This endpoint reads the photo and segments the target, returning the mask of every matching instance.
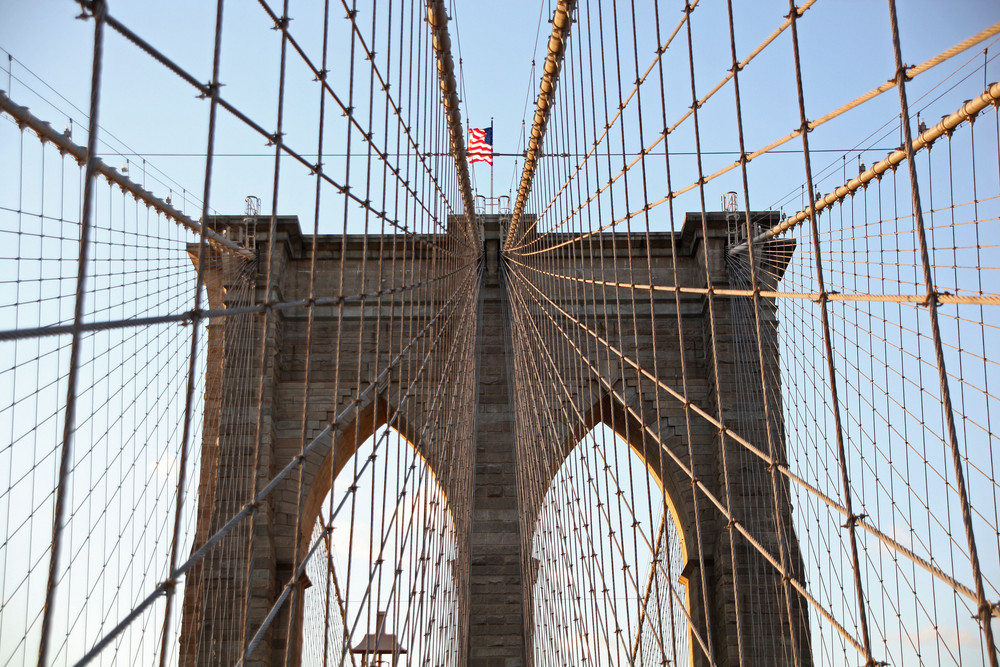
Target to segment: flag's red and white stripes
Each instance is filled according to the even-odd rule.
[[[469,133],[468,154],[470,163],[481,161],[486,162],[492,165],[493,151],[493,127],[487,128],[470,128]]]

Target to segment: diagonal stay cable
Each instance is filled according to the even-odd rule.
[[[464,291],[460,289],[456,291],[435,316],[428,322],[366,387],[304,448],[301,455],[295,457],[280,471],[236,514],[231,518],[170,575],[169,579],[161,583],[82,657],[75,665],[81,667],[89,663],[149,606],[169,588],[175,586],[177,577],[184,574],[204,558],[215,545],[223,538],[262,501],[270,495],[291,472],[304,463],[305,456],[312,452],[324,439],[342,426],[346,421],[388,377],[391,370],[405,358],[410,350],[441,318],[447,308],[451,306],[449,320],[456,309],[452,304]],[[434,340],[439,340],[447,328],[442,326]],[[475,273],[463,281],[467,290]],[[429,357],[429,351],[424,359]]]
[[[218,309],[192,310],[170,315],[84,323],[80,325],[80,331],[89,332],[146,326],[168,323],[193,324],[203,320],[209,320],[249,314],[259,314],[268,310],[307,309],[311,306],[334,306],[351,303],[363,304],[370,300],[376,300],[381,297],[419,289],[446,279],[467,269],[478,261],[478,258],[469,260],[451,272],[406,285],[363,293],[280,302],[269,305],[257,305]],[[64,335],[74,332],[73,325],[57,325],[0,331],[0,341],[12,341],[30,338]]]
[[[632,289],[643,291],[705,295],[710,293],[709,288],[603,280],[594,278],[587,278],[545,270],[519,262],[511,256],[507,256],[509,261],[538,274],[566,281],[617,289]],[[845,293],[833,293],[827,292],[828,301],[853,302],[901,303],[923,304],[927,299],[927,294]],[[946,303],[972,305],[1000,305],[1000,295],[961,295],[937,290],[937,299],[939,303]],[[761,289],[757,293],[764,298],[774,298],[817,301],[820,297],[820,292],[804,292]],[[752,298],[755,293],[753,289],[735,288],[712,288],[711,293],[720,296],[734,296]],[[0,332],[1,341],[4,333]]]
[[[664,43],[655,51],[656,55],[645,72],[637,80],[634,87],[616,111],[614,115],[577,166],[538,216],[539,223],[545,214],[593,155],[613,127],[623,115],[624,110],[638,93],[640,87],[652,71],[659,63],[662,57],[698,5],[698,0],[693,0],[684,16]],[[761,52],[787,29],[791,22],[791,17],[786,17],[783,23],[776,28],[769,36],[732,69],[707,93],[696,102],[699,109],[703,105],[734,77],[734,71],[740,71],[753,61]],[[670,126],[664,130],[654,142],[642,152],[637,159],[649,154],[662,140],[664,135],[672,133],[694,114],[694,107],[691,107]],[[808,0],[798,7],[799,17],[814,4],[817,0]],[[598,192],[605,189],[633,166],[633,162],[607,184],[601,187]],[[564,220],[549,232],[553,231],[565,224]],[[523,235],[518,240],[518,244],[525,239]]]
[[[847,631],[839,621],[817,600],[809,592],[804,584],[782,568],[778,561],[749,531],[746,527],[727,510],[725,504],[701,481],[695,476],[693,471],[665,444],[649,425],[642,422],[641,417],[627,403],[625,399],[589,361],[584,361],[593,374],[625,408],[626,412],[643,425],[643,431],[655,442],[662,452],[668,455],[679,468],[717,509],[720,513],[771,565],[785,579],[855,648],[860,652],[864,652],[862,644]],[[547,311],[542,310],[559,332],[565,337],[582,357],[584,353],[576,347],[563,329]],[[732,436],[731,430],[727,430],[724,434]],[[692,409],[698,411],[692,403]]]
[[[553,27],[548,46],[548,52],[543,68],[545,73],[542,78],[530,137],[525,155],[524,166],[518,192],[504,245],[507,246],[516,236],[528,195],[532,187],[536,170],[542,147],[562,64],[566,51],[566,43],[569,37],[576,7],[576,0],[559,0],[553,15],[552,23]]]
[[[561,393],[565,396],[565,400],[560,402],[560,406],[564,414],[564,419],[567,423],[571,421],[568,414],[566,414],[566,403],[570,405],[576,415],[576,421],[580,423],[586,423],[583,415],[573,399],[568,387],[558,371],[555,360],[552,359],[546,347],[542,342],[544,339],[533,320],[529,317],[527,321],[532,324],[532,328],[535,336],[541,343],[538,348],[544,352],[547,363],[545,367],[549,372],[554,373],[559,382],[559,386]],[[685,604],[683,607],[691,631],[697,638],[706,657],[711,655],[709,648],[704,639],[697,630]],[[581,359],[585,365],[589,367],[591,371],[595,370],[579,349],[570,341],[576,353],[580,355]],[[518,296],[522,305],[522,309],[527,312],[528,308],[519,290],[512,290],[512,293]],[[612,543],[624,557],[623,545],[620,544],[618,540],[612,538]],[[645,534],[641,533],[646,546],[652,550],[655,549],[653,545]],[[616,394],[616,398],[621,401],[623,406],[627,406],[623,397]],[[611,389],[611,385],[603,377],[599,378]],[[662,563],[656,563],[657,567],[662,570]],[[637,517],[630,511],[633,521]],[[536,305],[540,305],[538,301],[532,297]],[[607,514],[607,508],[600,510]],[[547,313],[544,313],[551,319],[551,316]],[[558,327],[553,319],[553,324]],[[560,327],[560,332],[565,334]],[[637,584],[635,589],[638,590]],[[607,462],[605,458],[606,467]]]
[[[160,213],[196,234],[200,235],[204,232],[210,244],[218,248],[224,248],[247,258],[254,258],[253,253],[214,231],[206,228],[171,205],[140,186],[114,168],[109,166],[99,158],[93,157],[93,169],[107,180]],[[67,137],[53,129],[48,123],[33,115],[27,108],[15,104],[4,91],[0,91],[0,111],[11,116],[21,128],[28,127],[44,142],[51,142],[60,152],[69,154],[83,166],[88,160],[88,149],[73,142]]]
[[[803,130],[799,128],[757,150],[751,152],[709,175],[677,190],[669,192],[658,200],[644,202],[643,207],[631,212],[596,229],[542,250],[521,251],[525,256],[550,251],[569,243],[581,241],[588,237],[614,227],[632,218],[642,215],[655,207],[720,177],[746,163],[771,151],[800,136]],[[536,244],[566,224],[568,220],[594,201],[598,195],[623,176],[646,155],[650,153],[662,140],[666,133],[661,132],[651,145],[644,148],[636,158],[556,225],[520,248]],[[979,43],[1000,32],[1000,22],[958,45],[907,71],[911,78]],[[885,84],[828,113],[817,120],[808,122],[807,126],[810,131],[894,87],[894,81]]]
[[[281,138],[267,130],[231,103],[219,96],[218,104],[251,129],[270,142],[277,145],[280,150],[313,173],[317,174],[326,182],[347,198],[388,224],[405,233],[422,243],[432,245],[420,235],[416,235],[405,225],[400,225],[399,220],[391,219],[386,211],[375,210],[370,202],[355,194],[345,185],[338,183],[319,166],[309,162],[306,158],[283,142]],[[128,40],[194,87],[203,97],[212,97],[211,84],[203,84],[140,36],[109,14],[106,23]],[[80,5],[88,10],[95,0],[76,0]],[[443,230],[443,225],[434,217],[436,226]]]
[[[712,415],[693,402],[687,400],[680,392],[654,377],[645,369],[614,346],[605,338],[582,323],[556,304],[531,283],[527,282],[546,301],[564,317],[581,329],[624,363],[632,367],[675,399],[684,404],[714,427],[719,427]],[[863,519],[855,517],[856,525],[900,553],[968,599],[976,601],[978,596],[969,587],[959,582],[935,565],[922,558],[914,552]],[[819,489],[790,470],[786,463],[770,457],[761,449],[728,427],[724,434],[769,465],[775,466],[778,471],[847,519],[850,515],[844,507]],[[666,453],[680,465],[685,474],[690,473],[668,449],[661,445]],[[646,431],[659,442],[659,437],[646,426]],[[708,489],[699,483],[699,488],[709,494]],[[562,334],[568,338],[568,334],[556,324]],[[1000,609],[996,609],[994,615],[1000,617]],[[633,415],[641,421],[639,415]]]
[[[358,132],[363,140],[368,144],[383,163],[390,165],[388,152],[378,147],[374,142],[374,133],[365,131],[354,116],[353,109],[342,100],[330,86],[327,80],[328,71],[315,65],[295,38],[288,29],[288,23],[280,18],[265,0],[257,1],[275,24],[275,28],[283,32],[289,44],[341,110],[349,119],[350,123]],[[419,160],[449,212],[453,212],[451,205],[425,159],[429,154],[421,153],[410,128],[402,118],[402,110],[389,93],[389,86],[384,80],[375,62],[374,55],[368,48],[362,35],[358,32],[358,39],[386,96],[387,102],[397,118],[410,145],[414,149]],[[396,166],[389,166],[389,170],[400,184],[430,217],[434,217],[432,212]],[[349,11],[348,15],[354,30],[358,31],[354,14]]]
[[[242,665],[245,657],[251,655],[303,574],[308,561],[315,552],[317,545],[313,545],[282,590],[266,617],[248,644],[243,656],[237,664]],[[413,388],[421,378],[434,349],[433,345],[425,357],[424,362],[408,388],[408,392],[387,422],[387,426],[393,426],[397,423],[405,401],[413,395]],[[352,485],[327,521],[327,531],[337,516],[367,467],[374,459],[369,457],[353,478]],[[428,409],[428,414],[434,414],[437,404],[448,384],[449,375],[443,371]],[[464,349],[462,345],[453,345],[449,351],[444,371],[451,366],[457,351]],[[379,567],[375,567],[370,573],[365,595],[358,604],[363,605],[371,591],[371,584]],[[390,532],[381,537],[379,556],[375,563],[380,566],[384,549],[389,539]],[[417,441],[421,441],[430,425],[425,421],[418,434]],[[404,488],[414,468],[409,466],[401,483]],[[426,466],[420,469],[418,484],[423,481],[429,470]],[[398,503],[387,523],[393,524],[399,511]],[[363,607],[358,613],[351,630],[352,634],[363,611]],[[412,526],[415,514],[411,511],[408,525]],[[384,436],[381,441],[386,441],[388,436]],[[466,321],[465,329],[469,328]],[[414,496],[413,503],[418,499]],[[466,339],[470,335],[466,332]]]

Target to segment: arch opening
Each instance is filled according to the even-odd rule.
[[[337,467],[334,482],[317,509],[308,547],[317,549],[305,568],[308,581],[302,604],[302,666],[355,664],[354,659],[369,664],[410,665],[429,658],[432,664],[451,664],[459,650],[458,586],[454,574],[459,551],[454,521],[445,491],[417,447],[396,429],[382,423]]]
[[[598,423],[575,444],[553,477],[540,506],[531,545],[531,564],[535,570],[532,590],[533,650],[535,666],[562,664],[609,664],[654,665],[687,663],[690,659],[688,586],[684,574],[688,554],[678,513],[657,472],[646,461],[641,452],[605,423]]]

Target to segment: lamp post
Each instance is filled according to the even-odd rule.
[[[406,654],[406,650],[399,646],[394,635],[385,632],[385,612],[378,611],[375,632],[367,634],[356,646],[351,649],[351,655],[362,655],[362,667],[373,667],[386,664],[396,667],[399,656]],[[379,657],[373,662],[369,662],[371,656],[392,656],[388,662]]]

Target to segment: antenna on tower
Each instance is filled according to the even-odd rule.
[[[257,220],[261,207],[261,199],[253,195],[249,195],[245,197],[245,211],[243,220],[244,226],[244,243],[245,247],[251,250],[256,250],[256,241],[255,236]]]
[[[730,191],[723,194],[721,198],[722,202],[722,210],[728,213],[737,212],[738,208],[738,197],[737,193],[733,191]]]

